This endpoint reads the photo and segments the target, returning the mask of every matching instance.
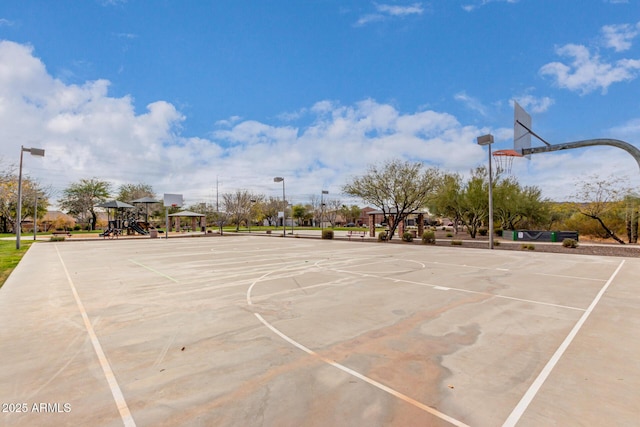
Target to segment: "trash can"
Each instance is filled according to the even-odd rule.
[[[151,229],[149,232],[150,238],[157,238],[158,236],[158,231],[155,229]]]

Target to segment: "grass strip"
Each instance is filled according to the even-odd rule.
[[[0,289],[10,274],[20,261],[32,243],[32,241],[21,241],[21,249],[18,250],[15,248],[16,242],[12,240],[0,240]]]

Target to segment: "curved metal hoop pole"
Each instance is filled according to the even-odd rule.
[[[625,150],[634,158],[640,168],[640,149],[624,141],[613,139],[593,139],[589,140],[585,140],[539,147],[529,148],[525,148],[521,151],[523,155],[527,155],[548,152],[557,151],[567,149],[595,146],[599,145],[612,146]]]

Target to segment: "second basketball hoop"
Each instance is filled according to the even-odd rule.
[[[506,150],[497,150],[492,153],[494,161],[496,165],[496,173],[500,174],[504,173],[511,176],[513,162],[514,158],[524,157],[523,155],[514,150]]]

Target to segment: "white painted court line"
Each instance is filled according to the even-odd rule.
[[[148,270],[168,279],[176,283],[179,283],[178,280],[159,271],[132,259],[129,259],[129,261]]]
[[[455,426],[462,427],[469,427],[468,425],[412,398],[353,370],[321,355],[294,340],[283,333],[268,322],[259,313],[254,313],[257,319],[273,332],[292,345],[306,353],[348,374],[368,383],[381,390],[398,398]],[[266,273],[254,281],[247,291],[247,304],[252,305],[251,293],[254,286],[265,279],[271,273]],[[273,270],[274,273],[280,270]]]
[[[499,299],[503,299],[519,301],[539,305],[555,307],[580,311],[584,311],[583,308],[551,303],[520,298],[506,296],[483,292],[469,290],[460,288],[450,287],[445,287],[433,284],[402,279],[396,279],[391,277],[381,276],[369,273],[361,273],[347,270],[329,269],[334,271],[346,273],[356,274],[362,277],[375,278],[394,282],[395,283],[404,283],[432,288],[436,290],[447,291],[452,291],[487,296]]]
[[[106,356],[97,337],[84,307],[82,303],[69,273],[56,244],[56,251],[63,268],[86,329],[106,379],[122,420],[126,427],[135,427],[136,425],[113,372]]]
[[[505,422],[502,427],[510,427],[515,426],[548,377],[555,366],[571,343],[598,303],[626,261],[622,260],[616,269],[598,293],[590,305],[578,321],[565,339],[542,370]]]

